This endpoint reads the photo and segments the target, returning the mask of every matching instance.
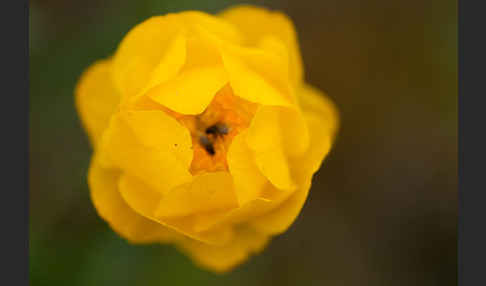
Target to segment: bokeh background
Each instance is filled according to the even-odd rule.
[[[305,67],[307,81],[328,93],[341,111],[341,128],[334,148],[315,177],[313,187],[300,215],[288,232],[274,239],[267,249],[231,273],[221,276],[196,268],[189,259],[168,245],[131,245],[116,235],[97,215],[90,201],[86,178],[91,150],[74,108],[73,89],[82,71],[96,60],[111,55],[126,32],[136,24],[153,15],[192,9],[214,13],[237,2],[225,0],[211,1],[187,0],[141,0],[133,1],[111,0],[31,0],[30,8],[30,285],[267,285],[456,285],[457,167],[457,28],[456,1],[325,0],[321,1],[247,1],[283,11],[292,18],[298,31]]]

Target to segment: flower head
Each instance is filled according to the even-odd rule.
[[[238,6],[215,16],[193,11],[153,17],[134,27],[125,37],[112,57],[95,63],[82,76],[76,90],[77,109],[94,148],[88,180],[93,202],[99,214],[120,235],[134,243],[162,242],[175,244],[201,266],[219,272],[226,271],[246,260],[250,254],[261,251],[272,236],[282,233],[291,225],[300,211],[309,191],[312,177],[331,148],[338,122],[338,116],[332,103],[319,91],[303,82],[303,67],[292,22],[283,14],[249,6]]]

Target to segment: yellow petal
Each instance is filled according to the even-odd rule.
[[[290,174],[288,166],[288,161],[283,152],[279,151],[265,150],[266,151],[259,152],[255,154],[255,159],[256,163],[260,170],[268,179],[275,187],[281,190],[294,190],[296,186]]]
[[[209,231],[195,231],[195,226],[196,218],[192,216],[172,218],[164,218],[156,217],[155,214],[160,201],[164,197],[159,193],[152,189],[145,183],[133,176],[125,174],[121,177],[119,186],[122,197],[127,204],[137,213],[146,218],[162,225],[188,238],[203,242],[209,244],[222,244],[232,239],[234,234],[230,227],[216,227]]]
[[[187,43],[186,39],[183,34],[177,34],[174,39],[170,42],[166,52],[163,56],[160,62],[154,69],[151,74],[150,80],[144,89],[148,90],[175,77],[185,64],[187,55],[186,54],[186,47]]]
[[[195,11],[190,11],[179,13],[153,17],[141,23],[132,29],[125,37],[120,44],[114,56],[114,80],[117,86],[123,93],[125,97],[135,95],[148,85],[156,67],[159,71],[154,74],[163,74],[162,78],[167,75],[172,75],[180,66],[181,59],[185,61],[185,48],[182,47],[184,35],[192,35],[195,28],[201,27],[209,31],[222,39],[235,43],[239,43],[241,37],[237,29],[230,24],[209,14]]]
[[[268,235],[275,235],[280,234],[286,231],[295,220],[300,212],[307,197],[311,185],[309,180],[309,183],[302,186],[289,198],[284,202],[279,207],[272,211],[260,217],[255,218],[250,221],[250,225],[259,231]]]
[[[148,187],[141,181],[135,177],[129,174],[124,173],[121,177],[119,181],[119,191],[122,197],[129,206],[134,210],[143,216],[148,217],[146,218],[151,219],[153,211],[157,206],[162,197],[160,193]]]
[[[118,183],[120,175],[119,171],[112,169],[105,169],[100,166],[96,154],[92,160],[88,176],[88,181],[92,200],[99,215],[110,224],[113,229],[123,237],[134,243],[161,242],[167,242],[175,240],[179,235],[163,226],[153,222],[141,216],[132,210],[124,201],[121,197],[118,191]]]
[[[120,99],[119,95],[113,86],[111,80],[111,60],[100,60],[88,68],[81,77],[76,89],[76,106],[83,124],[90,138],[91,142],[95,148],[98,144],[104,131],[108,125],[110,117],[115,111],[118,105]]]
[[[128,97],[134,95],[147,85],[153,71],[163,58],[170,58],[171,55],[167,53],[170,49],[172,41],[177,38],[176,36],[183,31],[183,26],[174,15],[169,15],[163,16],[158,16],[150,18],[134,27],[124,38],[121,42],[114,56],[113,63],[113,78],[117,88],[122,92],[124,97]],[[174,54],[176,58],[180,56],[179,52]]]
[[[194,29],[201,28],[207,31],[221,39],[235,44],[239,44],[242,40],[242,36],[240,32],[236,27],[220,18],[203,12],[197,11],[187,11],[177,14],[189,29]]]
[[[208,67],[200,67],[191,69],[183,72],[171,81],[151,89],[147,95],[155,101],[174,111],[184,114],[198,114],[203,112],[209,104],[215,95],[228,81],[227,75],[225,71],[222,67],[214,66]]]
[[[311,136],[311,142],[307,151],[303,156],[294,158],[291,159],[292,172],[299,183],[305,182],[311,179],[313,174],[319,169],[324,159],[331,149],[334,139],[334,134],[327,123],[322,118],[311,113],[307,113],[305,116]]]
[[[160,110],[147,110],[143,111],[125,111],[120,113],[120,117],[127,123],[141,144],[149,148],[161,149],[173,154],[185,168],[189,168],[193,157],[192,142],[191,135],[188,129],[181,125],[177,120]]]
[[[300,105],[304,113],[311,113],[323,120],[325,125],[326,131],[328,128],[330,133],[334,136],[336,132],[339,127],[339,114],[337,109],[335,105],[329,98],[325,93],[307,84],[304,84],[299,88],[297,93]]]
[[[220,40],[213,35],[209,35],[209,31],[202,30],[202,28],[197,28],[196,33],[187,39],[187,55],[186,62],[184,67],[187,71],[195,67],[213,66],[218,65],[223,66],[221,54],[218,47],[218,41]]]
[[[330,150],[333,138],[333,134],[327,125],[327,122],[323,120],[314,113],[307,113],[305,116],[311,134],[309,150],[301,157],[292,159],[291,163],[293,176],[298,180],[299,188],[294,194],[280,206],[271,212],[264,215],[253,220],[250,224],[262,232],[273,235],[286,231],[296,218],[300,211],[307,197],[311,184],[311,180],[313,175],[319,168],[323,160]]]
[[[207,231],[212,229],[226,226],[230,226],[244,222],[252,218],[260,216],[270,211],[278,206],[278,202],[271,201],[263,198],[256,198],[237,208],[229,212],[211,213],[206,216],[199,216],[195,224],[195,232],[202,232]]]
[[[106,158],[114,165],[132,175],[137,177],[162,194],[166,193],[175,186],[183,184],[190,181],[192,177],[188,170],[187,159],[190,157],[184,154],[188,150],[181,152],[173,152],[180,147],[174,145],[179,144],[183,149],[188,143],[183,140],[173,144],[174,140],[185,137],[182,135],[178,135],[177,131],[182,132],[182,127],[174,130],[174,137],[171,139],[171,133],[162,133],[165,131],[169,132],[172,130],[166,130],[161,126],[161,133],[159,138],[155,134],[151,137],[143,132],[144,125],[137,126],[128,122],[122,112],[114,115],[107,130],[103,139],[103,149],[106,153]],[[144,144],[143,140],[148,141],[153,141],[160,140],[166,137],[170,145],[166,148],[162,147],[154,147]],[[150,118],[169,123],[168,117],[160,116],[144,117],[140,115],[138,119],[142,122],[148,122]]]
[[[309,145],[309,131],[304,117],[301,111],[296,109],[283,108],[279,110],[279,126],[281,129],[283,141],[283,146],[286,154],[292,157],[301,156],[307,149]]]
[[[280,192],[271,199],[260,197],[247,202],[243,205],[228,212],[224,212],[204,214],[199,215],[194,222],[195,232],[207,232],[213,229],[218,229],[241,224],[246,222],[254,218],[259,217],[275,209],[293,193],[291,192]],[[266,184],[262,193],[275,192],[274,187],[270,184]]]
[[[289,81],[289,68],[287,51],[286,47],[278,38],[271,36],[266,36],[262,39],[262,43],[256,47],[252,47],[237,45],[231,42],[226,41],[202,27],[198,26],[194,29],[194,34],[191,38],[193,43],[197,43],[197,45],[191,48],[187,45],[192,55],[185,64],[189,66],[195,65],[190,62],[203,63],[211,60],[219,64],[221,60],[232,81],[231,85],[238,89],[237,93],[238,95],[251,101],[272,105],[289,105],[296,102]],[[257,94],[250,92],[258,88],[263,88],[266,90],[260,90]],[[267,96],[261,96],[263,92]],[[198,46],[198,50],[193,48]]]
[[[259,197],[263,190],[264,186],[268,181],[260,172],[255,162],[254,163],[253,153],[248,148],[245,141],[246,132],[242,132],[233,139],[227,154],[228,167],[234,182],[236,197],[237,195],[239,205],[243,205],[250,201]]]
[[[174,189],[160,200],[159,204],[155,213],[155,217],[170,217],[185,216],[202,212],[228,210],[237,207],[237,201],[233,189],[233,184],[231,176],[228,172],[212,172],[210,173],[205,173],[195,176],[192,182]]]
[[[258,108],[257,112],[255,114],[247,131],[246,142],[251,150],[265,150],[274,148],[278,148],[282,145],[282,141],[281,134],[279,126],[279,109],[272,107],[263,106]]]
[[[202,243],[192,240],[187,240],[178,244],[179,247],[190,256],[191,256],[195,263],[204,268],[217,272],[227,272],[247,259],[250,254],[261,252],[269,240],[269,237],[253,230],[249,228],[240,227],[236,232],[233,240],[222,246],[215,246]]]
[[[303,68],[302,61],[298,44],[296,32],[291,20],[285,14],[275,11],[270,11],[266,9],[258,7],[246,5],[241,5],[223,11],[220,16],[236,26],[244,35],[248,45],[256,46],[260,44],[265,36],[272,36],[281,40],[288,48],[290,66],[289,67],[290,77],[295,85],[303,79]]]
[[[266,37],[265,46],[255,48],[245,47],[228,44],[222,44],[221,47],[223,54],[223,61],[225,57],[230,59],[235,58],[239,60],[238,64],[242,66],[241,70],[247,70],[261,77],[269,85],[280,93],[286,99],[292,102],[293,100],[290,88],[289,79],[289,74],[288,59],[287,61],[285,46],[272,37]],[[228,62],[227,67],[230,70],[235,67]]]
[[[318,170],[323,160],[329,151],[335,139],[336,133],[339,127],[339,116],[337,108],[334,104],[324,93],[309,85],[302,85],[298,93],[300,105],[307,123],[310,136],[310,146],[305,155],[300,158],[293,158],[292,166],[294,166],[292,172],[300,182],[311,178],[313,173]]]
[[[281,68],[285,68],[284,73],[288,78],[289,74],[288,52],[287,47],[277,36],[273,35],[266,35],[261,38],[257,47],[266,53],[270,53],[277,57],[280,61]]]
[[[283,190],[294,190],[296,186],[291,176],[288,160],[284,152],[284,145],[282,135],[279,126],[279,109],[274,107],[267,107],[263,106],[258,109],[250,125],[246,139],[249,148],[253,150],[256,164],[264,176],[277,188]]]
[[[246,62],[240,57],[226,50],[222,52],[223,58],[223,62],[229,77],[230,84],[236,95],[250,101],[264,105],[287,106],[293,106],[292,97],[288,86],[283,86],[279,88],[266,79],[264,73],[255,69],[254,67],[249,66],[250,62]],[[260,68],[261,67],[265,66],[265,63],[270,64],[272,60],[262,61]],[[267,67],[276,70],[278,69],[277,65],[272,65]],[[263,58],[266,56],[259,54],[261,55],[254,55],[252,56]]]

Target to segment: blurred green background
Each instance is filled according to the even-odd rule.
[[[457,166],[457,28],[456,1],[327,0],[323,1],[253,1],[247,2],[281,10],[292,18],[298,31],[305,67],[307,81],[327,92],[340,109],[342,123],[335,147],[315,177],[309,197],[300,215],[288,232],[274,239],[267,249],[231,273],[220,276],[196,268],[188,258],[166,245],[132,246],[116,235],[97,215],[90,201],[86,180],[91,150],[74,108],[73,89],[82,71],[96,60],[111,55],[126,32],[149,16],[190,9],[214,13],[237,2],[224,0],[212,1],[181,0],[177,1],[151,0],[125,1],[117,0],[30,0],[30,280],[32,285],[302,285],[456,285]]]

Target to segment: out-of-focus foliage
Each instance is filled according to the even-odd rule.
[[[215,12],[236,3],[224,0],[207,2],[191,0],[177,1],[150,0],[130,1],[100,1],[32,0],[30,7],[30,277],[32,285],[356,285],[456,285],[457,105],[457,22],[455,1],[337,1],[256,1],[252,3],[282,10],[292,18],[298,30],[307,81],[327,92],[338,106],[342,115],[341,128],[335,147],[316,176],[308,200],[296,222],[287,233],[275,239],[265,251],[228,275],[218,276],[196,268],[189,260],[170,246],[160,245],[133,246],[116,236],[97,215],[89,199],[86,176],[91,151],[74,109],[73,88],[82,71],[95,60],[110,55],[128,29],[150,16],[189,9]]]

